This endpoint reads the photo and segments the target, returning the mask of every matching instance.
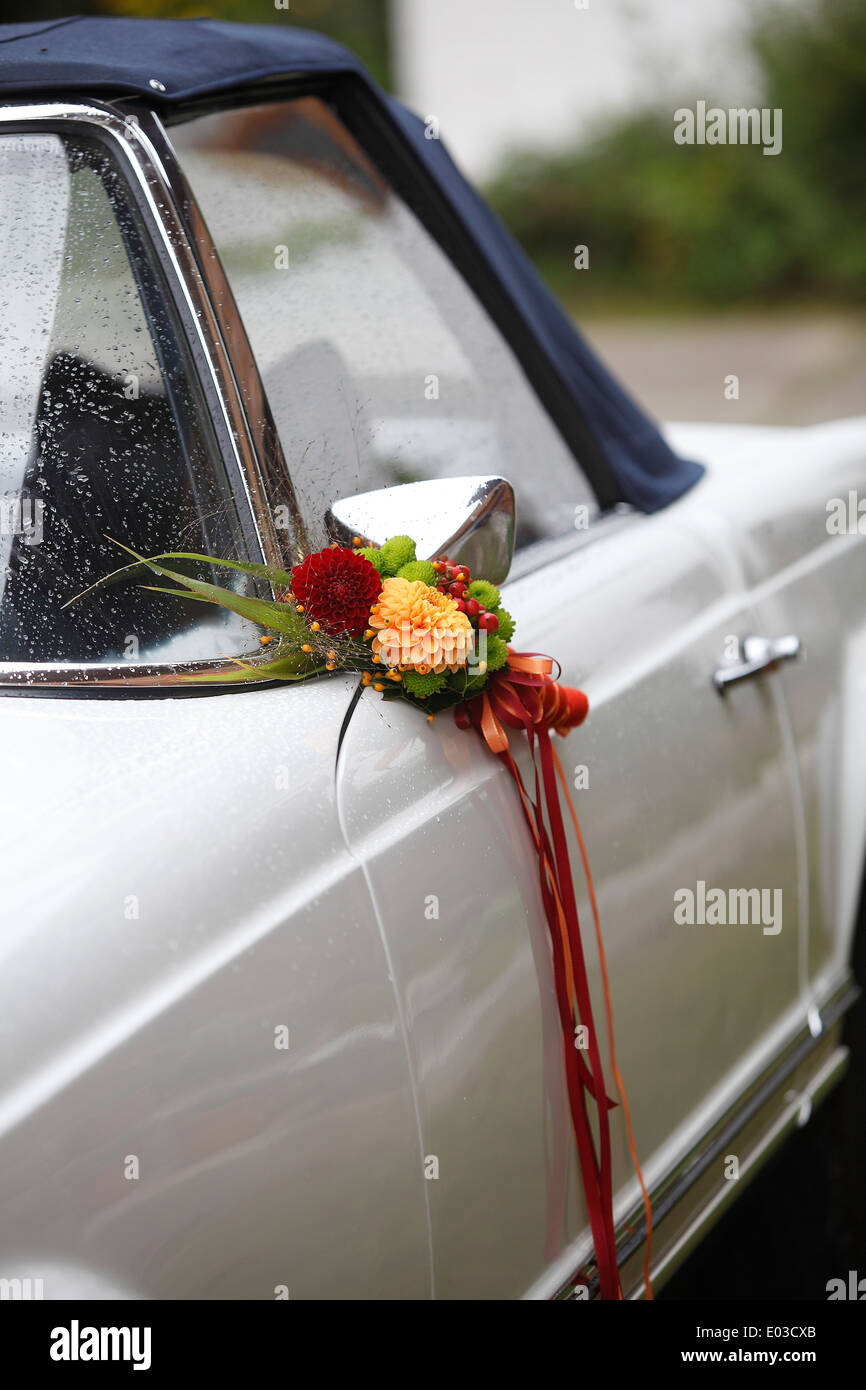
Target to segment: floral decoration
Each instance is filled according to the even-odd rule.
[[[610,1108],[598,1035],[595,1027],[560,795],[566,799],[587,880],[601,966],[610,1063],[621,1096],[630,1149],[644,1195],[647,1229],[645,1280],[649,1296],[649,1250],[652,1215],[638,1160],[613,1043],[612,1015],[597,907],[584,846],[567,781],[549,734],[567,735],[587,718],[586,694],[554,679],[552,658],[513,650],[514,620],[502,604],[499,587],[447,556],[418,559],[414,540],[403,534],[376,546],[357,536],[352,547],[335,545],[309,554],[290,570],[179,551],[146,558],[123,546],[133,561],[87,590],[148,570],[174,586],[144,586],[224,607],[261,625],[267,660],[233,662],[234,670],[179,679],[226,681],[301,680],[335,670],[359,672],[361,683],[386,699],[401,699],[424,710],[430,722],[440,710],[452,708],[457,728],[476,732],[513,778],[538,862],[541,899],[548,927],[562,1036],[566,1089],[603,1298],[621,1298],[613,1214]],[[190,563],[240,572],[269,584],[276,597],[253,597],[187,573]],[[511,736],[523,736],[535,773],[528,785],[513,755]],[[553,1252],[563,1224],[552,1206],[548,1215],[548,1244]],[[577,1024],[587,1036],[586,1055],[574,1045]]]

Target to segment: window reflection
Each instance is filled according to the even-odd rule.
[[[590,488],[501,335],[457,271],[403,201],[395,195],[329,105],[314,96],[207,116],[172,128],[171,137],[224,264],[265,384],[292,480],[313,536],[320,540],[326,508],[337,498],[403,482],[476,473],[503,474],[514,484],[518,507],[518,546],[574,531],[576,506],[596,510]]]

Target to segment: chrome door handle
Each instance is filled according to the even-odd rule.
[[[800,639],[792,634],[775,639],[754,635],[744,638],[741,643],[741,662],[717,668],[713,676],[713,683],[719,693],[724,694],[727,686],[752,677],[784,660],[791,660],[797,657],[800,651]]]

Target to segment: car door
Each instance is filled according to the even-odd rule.
[[[802,1018],[798,965],[797,874],[790,785],[771,690],[765,683],[723,701],[711,677],[755,623],[737,552],[692,520],[689,497],[655,517],[599,517],[589,484],[531,388],[517,356],[446,257],[330,106],[310,96],[203,117],[172,128],[172,141],[217,249],[261,373],[309,536],[319,537],[328,508],[341,497],[420,478],[496,472],[513,481],[518,507],[518,566],[504,597],[518,621],[517,647],[548,651],[562,663],[564,680],[586,686],[593,713],[561,748],[585,827],[606,933],[623,1073],[629,1081],[638,1143],[651,1183],[666,1173],[757,1073]],[[563,1110],[561,1052],[534,860],[511,783],[483,747],[444,716],[427,725],[412,709],[383,704],[366,691],[347,720],[337,766],[336,795],[346,843],[361,867],[383,936],[407,1042],[422,1152],[437,1294],[450,1297],[551,1292],[589,1250]],[[675,920],[684,895],[731,889],[767,893],[767,922],[707,926],[697,905],[694,926]],[[616,1153],[620,1216],[637,1198],[619,1121]]]
[[[673,1169],[802,1024],[806,1006],[798,973],[798,910],[794,826],[789,780],[771,694],[765,685],[742,686],[734,699],[721,699],[710,682],[731,635],[755,627],[746,598],[730,581],[729,568],[688,532],[685,500],[667,514],[611,528],[588,545],[505,586],[505,600],[528,647],[557,654],[565,678],[588,691],[591,715],[559,748],[582,823],[600,906],[615,1015],[619,1065],[627,1084],[638,1146],[651,1187]],[[442,715],[431,725],[365,691],[343,740],[338,788],[348,841],[362,862],[386,937],[408,1029],[426,1153],[437,1158],[437,1178],[428,1182],[438,1293],[457,1297],[555,1290],[555,1280],[584,1256],[586,1216],[573,1179],[567,1204],[551,1159],[551,1119],[543,1104],[561,1105],[560,1054],[549,1042],[557,1027],[535,863],[511,780],[481,744]],[[701,883],[708,889],[763,890],[778,919],[711,925],[701,922]],[[614,1126],[618,1217],[638,1202],[619,1110]],[[586,891],[578,897],[596,1002],[602,997]],[[683,889],[696,894],[692,923],[676,920]],[[548,1222],[561,1221],[553,1249]]]

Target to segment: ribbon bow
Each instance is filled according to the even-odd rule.
[[[455,721],[462,730],[474,726],[481,733],[491,751],[498,755],[508,751],[509,743],[505,726],[528,732],[539,725],[563,735],[583,722],[588,712],[588,701],[584,692],[563,685],[552,679],[553,659],[537,653],[516,653],[508,648],[508,668],[492,674],[483,693],[472,700],[461,704],[455,709]]]

